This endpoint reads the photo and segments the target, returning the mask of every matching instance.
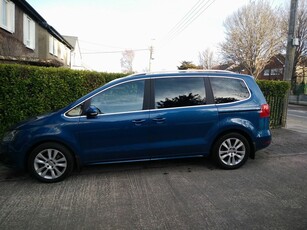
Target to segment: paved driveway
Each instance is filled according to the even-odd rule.
[[[45,184],[37,182],[27,175],[15,173],[0,164],[0,229],[123,229],[292,229],[307,229],[307,134],[294,127],[290,129],[279,129],[273,130],[273,141],[271,146],[257,153],[255,160],[249,160],[241,169],[229,171],[219,169],[207,159],[196,159],[110,165],[90,167],[85,168],[81,173],[76,173],[63,182],[52,184]]]
[[[197,159],[97,166],[85,168],[81,173],[76,173],[63,182],[52,184],[45,184],[37,182],[26,175],[13,174],[4,167],[0,165],[0,229],[177,229],[307,229],[307,135],[285,129],[273,130],[274,142],[268,149],[259,152],[255,160],[249,160],[245,166],[238,170],[227,171],[218,169],[208,160],[201,160]]]

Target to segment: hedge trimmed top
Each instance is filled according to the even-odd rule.
[[[257,80],[257,83],[261,89],[265,97],[271,96],[278,97],[284,97],[289,89],[290,89],[290,83],[285,81],[275,81],[269,80],[271,81],[265,80]]]
[[[91,71],[83,71],[67,69],[66,68],[40,67],[12,64],[0,64],[0,134],[11,125],[31,117],[48,112],[54,111],[67,105],[96,88],[97,88],[114,79],[126,76],[128,74],[118,73],[103,73]]]
[[[84,95],[110,81],[128,75],[121,73],[102,73],[98,72],[73,70],[64,68],[40,67],[29,66],[13,64],[0,64],[0,136],[2,136],[3,132],[10,126],[21,121],[37,115],[53,111],[63,107],[69,104]],[[270,96],[279,97],[284,97],[290,86],[287,82],[258,80],[257,82],[266,97]]]

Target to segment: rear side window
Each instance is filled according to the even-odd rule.
[[[182,77],[176,77],[178,78],[173,78],[155,79],[155,108],[159,109],[164,108],[182,107],[189,106],[203,105],[206,104],[206,100],[204,82],[204,78]]]
[[[216,104],[227,103],[235,102],[239,101],[244,100],[250,97],[250,93],[244,81],[240,79],[231,78],[217,77],[211,77],[210,80],[214,96],[214,99]]]

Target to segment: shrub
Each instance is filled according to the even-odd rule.
[[[307,84],[304,82],[299,83],[301,84],[296,84],[293,89],[293,94],[298,96],[302,94],[307,94]]]
[[[261,80],[257,80],[257,82],[263,93],[271,109],[270,124],[272,128],[282,127],[284,125],[286,116],[284,107],[285,105],[285,99],[286,101],[288,95],[288,91],[290,88],[290,83],[283,81]]]
[[[0,136],[10,126],[16,123],[31,117],[58,109],[65,106],[98,87],[114,79],[125,76],[125,74],[119,73],[102,73],[90,71],[81,71],[62,68],[40,67],[10,64],[0,64]]]
[[[264,80],[257,80],[257,83],[261,89],[264,95],[264,96],[285,97],[287,94],[288,89],[290,89],[290,85],[288,82],[284,81],[280,81]]]
[[[28,118],[41,114],[53,111],[65,106],[98,87],[114,79],[122,77],[126,75],[121,73],[102,73],[91,71],[82,71],[60,68],[27,66],[23,65],[0,64],[0,136],[2,136],[3,132],[10,126]],[[283,112],[283,101],[290,86],[287,82],[259,80],[257,82],[271,107],[271,127],[277,127],[282,124]]]

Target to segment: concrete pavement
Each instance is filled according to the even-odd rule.
[[[0,164],[0,229],[177,229],[307,229],[307,134],[287,129],[277,129],[273,131],[273,141],[271,146],[257,153],[255,160],[249,160],[241,169],[228,171],[216,168],[214,164],[206,159],[197,159],[153,162],[110,165],[90,167],[86,168],[80,173],[76,173],[63,182],[52,184],[42,184],[23,174],[15,174]]]
[[[288,129],[300,132],[307,133],[307,106],[295,105],[289,105],[288,109],[287,124],[287,129]]]

